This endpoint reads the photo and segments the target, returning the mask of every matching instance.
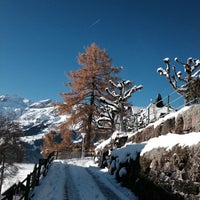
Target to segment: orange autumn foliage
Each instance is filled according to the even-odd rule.
[[[99,97],[107,95],[105,89],[107,86],[109,80],[115,81],[120,79],[116,75],[120,70],[122,68],[113,67],[111,58],[107,54],[105,49],[101,50],[99,48],[95,43],[92,43],[90,47],[85,48],[85,53],[80,53],[78,57],[78,63],[83,67],[78,70],[69,72],[67,75],[70,81],[66,83],[66,86],[69,87],[69,92],[63,93],[61,95],[65,102],[59,104],[59,110],[61,114],[66,113],[71,115],[70,119],[64,124],[65,128],[76,124],[79,128],[78,133],[85,132],[86,134],[86,148],[89,148],[96,134],[94,130],[96,129],[95,121],[95,117],[99,115],[98,107],[100,104]]]

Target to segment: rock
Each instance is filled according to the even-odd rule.
[[[183,126],[183,131],[192,132],[192,131],[199,132],[200,132],[200,104],[196,104],[192,106],[187,111],[182,113],[183,121],[184,121]]]
[[[138,156],[135,158],[130,157],[127,150],[123,151],[127,153],[120,159],[121,152],[111,157],[109,170],[121,184],[133,190],[140,200],[200,200],[200,142],[192,146],[180,146],[176,145],[169,149],[161,148],[155,148],[146,152],[141,157],[138,150]],[[158,120],[155,124],[151,124],[135,133],[132,137],[128,138],[128,142],[137,143],[134,145],[145,145],[144,141],[148,141],[149,139],[170,133],[179,134],[184,134],[192,132],[196,132],[193,134],[200,134],[200,103],[189,107],[185,107],[174,115],[170,115]]]
[[[168,193],[172,195],[177,195],[180,197],[178,198],[195,200],[199,199],[200,193],[200,159],[199,155],[200,149],[200,142],[197,145],[189,147],[181,147],[177,145],[172,148],[169,152],[162,148],[152,150],[146,153],[140,158],[141,174],[140,180],[141,179],[148,182],[158,188],[163,189]]]

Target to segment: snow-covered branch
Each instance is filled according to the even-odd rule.
[[[132,94],[138,90],[140,90],[144,87],[141,85],[137,86],[135,86],[130,89],[124,93],[124,98],[123,96],[124,100],[125,100],[131,97]]]
[[[119,94],[115,94],[117,93],[114,91],[111,92],[109,89],[110,88],[107,88],[105,89],[107,93],[108,93],[112,96],[115,97],[119,97]]]
[[[100,101],[104,104],[105,110],[104,108],[104,112],[106,112],[106,115],[101,115],[101,116],[98,120],[98,125],[101,125],[102,121],[107,122],[108,120],[109,117],[111,121],[113,120],[117,120],[119,119],[120,128],[120,132],[122,129],[126,129],[125,121],[127,121],[126,118],[127,118],[126,114],[127,110],[126,107],[127,101],[131,96],[133,93],[143,88],[143,86],[141,85],[136,86],[132,86],[132,84],[130,80],[123,81],[116,83],[114,83],[111,79],[109,82],[114,89],[112,92],[109,88],[107,88],[105,89],[108,94],[113,98],[110,99],[114,99],[112,101],[109,99],[104,97],[100,97]],[[118,124],[116,121],[115,124]],[[117,116],[117,117],[114,116],[118,115]]]
[[[196,78],[200,77],[200,70],[199,70],[193,74],[192,77]]]
[[[194,59],[191,57],[188,58],[186,62],[187,63],[181,62],[177,57],[173,60],[176,62],[182,65],[185,73],[186,73],[185,77],[182,77],[182,72],[180,71],[177,72],[176,70],[176,66],[171,66],[170,61],[170,59],[168,58],[163,59],[163,60],[166,65],[166,69],[164,69],[161,67],[158,68],[157,71],[161,75],[165,76],[172,87],[180,94],[184,96],[186,105],[189,102],[196,102],[196,99],[200,98],[198,94],[192,89],[196,86],[193,84],[193,80],[199,78],[200,72],[200,70],[199,69],[196,73],[195,71],[200,65],[200,60],[198,59]],[[184,84],[180,84],[183,82],[184,82]]]
[[[101,102],[114,107],[114,108],[118,109],[118,105],[114,102],[109,100],[109,99],[104,98],[106,97],[100,97],[100,100]]]

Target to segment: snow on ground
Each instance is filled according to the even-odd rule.
[[[100,170],[96,167],[90,167],[89,170],[93,175],[101,184],[106,186],[106,187],[110,189],[110,191],[114,194],[116,194],[116,197],[111,194],[107,191],[108,195],[107,194],[107,199],[113,199],[118,200],[116,199],[125,200],[136,200],[138,199],[130,190],[126,188],[121,186],[119,182],[118,184],[114,176],[111,176],[109,172],[108,174],[108,170],[107,168]]]
[[[34,164],[19,163],[15,163],[14,166],[16,166],[18,169],[17,174],[14,176],[5,178],[3,182],[2,190],[2,194],[5,191],[14,184],[20,182],[22,182],[27,176],[29,174],[33,171],[34,167]]]
[[[107,170],[101,170],[97,167],[92,158],[85,158],[83,159],[57,160],[54,161],[46,177],[44,178],[39,186],[35,188],[34,193],[33,200],[43,199],[44,200],[63,200],[61,199],[78,200],[105,200],[109,199],[122,200],[128,200],[130,199],[135,200],[137,199],[133,193],[129,190],[120,186],[115,180],[112,176],[107,173]]]
[[[128,200],[130,199],[135,200],[137,199],[133,193],[126,188],[121,187],[119,183],[117,183],[114,177],[109,174],[107,169],[100,170],[94,162],[92,158],[85,158],[83,159],[55,160],[49,170],[47,176],[43,178],[39,186],[34,189],[33,193],[34,195],[32,199],[35,200],[41,199],[44,200],[84,200],[93,199],[102,200],[107,199],[124,200]],[[191,146],[200,143],[200,132],[193,132],[191,133],[181,135],[168,133],[167,135],[164,135],[150,139],[150,140],[140,144],[128,144],[122,148],[111,151],[114,156],[118,156],[119,160],[123,161],[124,159],[135,158],[139,151],[141,156],[146,152],[156,148],[162,147],[167,149],[165,150],[170,150],[173,146],[177,145],[184,146]],[[10,186],[17,182],[25,179],[28,173],[32,172],[34,165],[32,164],[17,164],[20,168],[16,178],[9,178],[4,181],[3,190],[4,191]],[[124,173],[123,171],[120,173]]]
[[[33,193],[34,195],[32,199],[35,200],[64,200],[65,190],[65,182],[67,178],[66,169],[65,170],[65,165],[63,165],[63,161],[57,161],[59,160],[55,161],[54,162],[50,168],[47,175],[42,180],[40,183],[40,185],[34,189]]]
[[[127,159],[131,159],[135,160],[137,156],[137,153],[142,152],[140,151],[144,148],[145,144],[146,143],[139,144],[136,143],[132,144],[128,144],[123,147],[112,151],[111,155],[115,157],[119,157],[117,158],[119,159],[121,163],[125,163]]]

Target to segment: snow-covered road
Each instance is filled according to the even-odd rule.
[[[44,200],[106,200],[110,199],[117,200],[135,200],[137,199],[133,193],[129,190],[120,186],[113,177],[106,173],[106,170],[101,170],[96,166],[91,158],[86,158],[84,159],[56,160],[52,165],[46,177],[42,181],[40,185],[34,191],[34,195],[32,199],[35,200],[43,199]]]

